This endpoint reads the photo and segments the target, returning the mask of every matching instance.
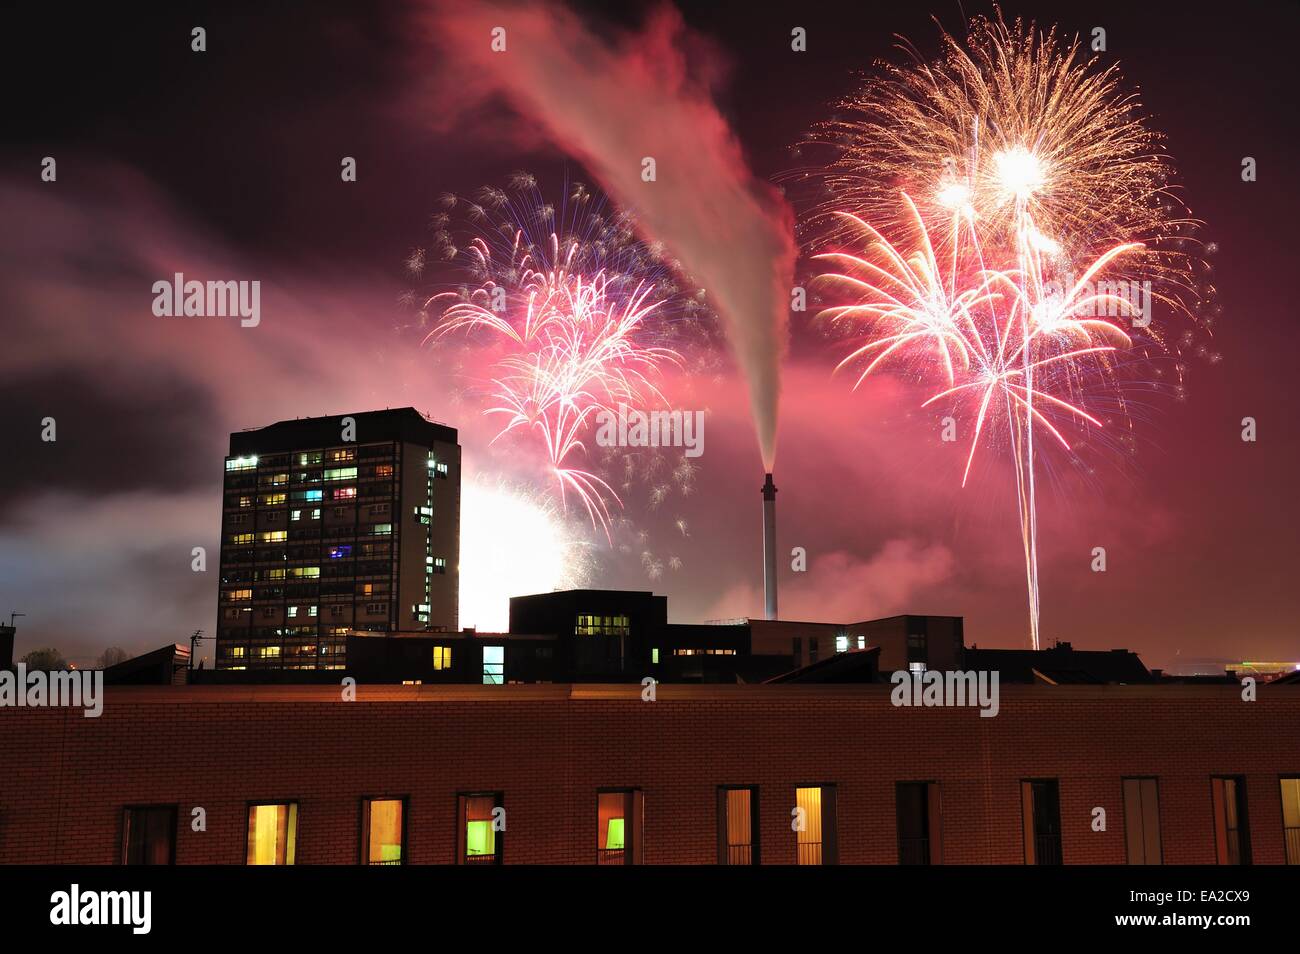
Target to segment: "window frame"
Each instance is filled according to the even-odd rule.
[[[596,864],[600,866],[609,864],[636,865],[644,864],[645,817],[645,803],[644,790],[638,787],[601,787],[596,790],[597,801],[595,814],[597,833]],[[599,821],[600,817],[600,795],[618,794],[624,796],[624,847],[620,849],[610,849],[600,848],[601,836]],[[602,852],[622,850],[622,861],[602,861]],[[629,817],[633,823],[628,824]]]
[[[1160,816],[1161,800],[1159,781],[1158,776],[1122,776],[1121,781],[1121,802],[1123,806],[1126,856],[1126,865],[1164,865],[1163,844],[1163,823]],[[1142,827],[1144,852],[1142,861],[1134,861],[1131,853],[1129,832],[1130,814],[1126,787],[1129,782],[1145,783],[1150,782],[1154,785],[1155,797],[1156,842],[1158,849],[1158,860],[1152,861],[1146,860],[1145,848],[1147,840],[1146,835],[1145,794],[1139,787],[1139,792],[1142,799],[1143,813],[1141,821]]]
[[[290,819],[292,823],[292,841],[294,852],[294,860],[285,862],[283,866],[297,866],[298,830],[298,824],[301,807],[300,800],[296,798],[288,799],[256,799],[247,801],[245,817],[247,825],[249,811],[255,807],[270,806],[284,806],[292,809]],[[262,867],[247,861],[247,851],[245,857],[245,866]],[[277,863],[273,867],[282,866]],[[246,842],[248,835],[246,831]]]
[[[504,865],[505,841],[506,830],[494,831],[494,852],[491,861],[472,861],[467,853],[468,843],[468,800],[472,798],[493,798],[493,811],[499,808],[504,809],[504,790],[469,790],[457,792],[456,825],[456,846],[455,865]]]
[[[820,851],[821,859],[818,866],[838,865],[838,783],[814,782],[799,782],[794,785],[795,803],[798,807],[798,793],[800,789],[820,788],[819,806],[821,829]],[[799,865],[799,832],[793,830],[795,853],[795,864]]]
[[[761,861],[760,788],[757,784],[728,784],[717,786],[717,843],[718,851],[717,864],[724,866],[759,866]],[[728,794],[734,791],[745,791],[749,793],[749,844],[745,846],[732,846],[729,839],[729,821]],[[745,847],[749,849],[750,858],[748,862],[731,862],[731,851],[732,847]]]
[[[120,847],[119,863],[124,866],[135,866],[129,861],[130,847],[130,833],[129,818],[131,812],[142,811],[171,810],[170,847],[169,858],[165,865],[175,865],[179,836],[179,803],[138,803],[123,805],[120,817],[119,843]]]
[[[373,862],[369,860],[370,822],[370,814],[369,807],[372,802],[395,801],[402,803],[400,857],[396,865],[407,865],[409,858],[409,795],[378,794],[380,795],[362,795],[359,801],[359,820],[360,824],[359,845],[359,864],[366,867],[375,866],[390,866],[391,862]]]

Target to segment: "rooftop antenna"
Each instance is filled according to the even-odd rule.
[[[28,614],[15,612],[11,612],[9,628],[14,628],[14,620],[19,617],[24,617]]]
[[[193,669],[193,661],[195,656],[196,644],[205,638],[203,629],[199,629],[194,632],[190,638],[190,653],[189,668]]]

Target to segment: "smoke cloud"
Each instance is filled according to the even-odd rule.
[[[662,242],[703,288],[722,319],[750,391],[750,401],[764,464],[769,471],[774,458],[782,360],[795,255],[789,209],[771,186],[756,179],[748,169],[738,142],[717,109],[705,77],[690,72],[683,49],[698,44],[674,9],[664,7],[652,16],[642,30],[609,42],[593,34],[581,19],[567,10],[526,8],[491,2],[470,3],[433,0],[430,26],[453,67],[477,94],[500,93],[517,110],[541,125],[557,146],[584,163],[616,202],[635,211],[647,238]],[[647,160],[653,160],[654,181],[646,181]]]

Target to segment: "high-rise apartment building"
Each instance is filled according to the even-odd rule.
[[[232,434],[225,466],[216,657],[217,669],[343,669],[347,635],[353,629],[369,631],[457,630],[460,484],[460,452],[456,429],[429,421],[411,407],[333,417],[299,419]]]

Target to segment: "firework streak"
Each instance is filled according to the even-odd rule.
[[[505,261],[494,261],[491,245],[476,237],[465,250],[477,274],[489,276],[476,288],[433,295],[424,305],[441,313],[426,342],[459,332],[488,334],[505,350],[490,369],[492,405],[484,410],[504,421],[493,442],[521,430],[540,443],[565,507],[571,495],[581,503],[593,523],[610,539],[609,499],[621,506],[621,501],[608,483],[576,463],[587,451],[583,438],[598,411],[665,400],[654,382],[662,363],[680,363],[677,351],[643,344],[647,321],[662,306],[654,281],[612,268],[591,267],[591,244],[582,238],[551,233],[539,248],[529,243],[522,228],[514,232]]]
[[[1040,648],[1035,455],[1039,432],[1069,451],[1068,428],[1101,428],[1104,422],[1082,406],[1085,394],[1115,385],[1116,356],[1134,344],[1129,329],[1148,327],[1152,298],[1178,308],[1192,268],[1186,254],[1166,248],[1190,220],[1170,217],[1167,162],[1118,86],[1114,67],[1100,72],[1076,59],[1078,50],[1019,22],[1009,27],[999,17],[973,21],[965,45],[945,34],[945,55],[936,63],[893,69],[845,104],[849,115],[822,129],[842,150],[826,176],[834,198],[816,216],[836,249],[814,257],[832,268],[817,279],[840,303],[822,313],[834,323],[848,323],[861,341],[838,367],[861,367],[855,387],[886,362],[903,362],[916,377],[936,384],[924,407],[943,402],[965,409],[974,420],[962,480],[965,487],[979,447],[995,432],[1011,451],[1025,563],[1031,645]]]

